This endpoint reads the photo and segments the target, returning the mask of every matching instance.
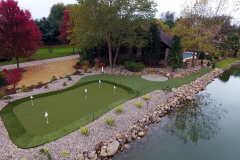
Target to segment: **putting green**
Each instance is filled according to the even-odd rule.
[[[79,126],[83,126],[91,122],[93,118],[92,113],[94,113],[94,118],[97,119],[114,107],[134,97],[135,94],[133,90],[127,87],[114,83],[106,81],[102,81],[99,89],[99,83],[95,81],[91,81],[70,87],[64,90],[57,91],[33,96],[33,106],[30,98],[28,97],[18,100],[12,102],[3,108],[0,113],[2,119],[12,141],[20,148],[28,148],[37,146],[59,138],[70,133],[79,128]],[[46,110],[48,114],[48,124],[45,115]],[[114,93],[114,86],[116,85],[115,94]],[[87,98],[86,95],[85,89],[87,89]]]

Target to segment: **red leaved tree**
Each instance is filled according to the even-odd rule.
[[[18,59],[21,58],[29,57],[35,53],[36,53],[40,46],[41,45],[43,44],[41,40],[41,33],[38,27],[35,25],[34,21],[31,17],[31,13],[27,10],[24,11],[19,9],[18,3],[13,0],[1,0],[0,3],[0,56],[8,58],[16,58],[17,62],[17,66],[19,69],[19,63]]]
[[[6,82],[10,85],[13,85],[14,89],[14,91],[16,86],[19,82],[19,80],[20,82],[22,78],[22,74],[19,69],[16,68],[12,71],[14,72],[11,72],[5,69],[3,69],[4,74],[3,77],[4,77]]]
[[[64,11],[63,11],[65,15],[64,16],[63,18],[64,20],[62,24],[60,23],[59,22],[60,28],[60,36],[58,36],[59,40],[63,42],[65,44],[70,44],[71,42],[72,41],[66,38],[73,33],[71,31],[73,26],[73,24],[72,26],[73,22],[70,18],[69,14],[70,12],[70,8],[68,8]],[[71,25],[69,25],[69,21],[71,20],[72,21]],[[74,52],[74,45],[73,47],[73,54]],[[73,45],[72,43],[71,45]]]

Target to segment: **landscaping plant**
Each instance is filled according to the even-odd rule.
[[[115,120],[111,117],[107,117],[106,119],[106,123],[111,126],[112,126]]]
[[[13,98],[11,96],[7,96],[0,99],[3,100],[8,100]]]
[[[0,90],[0,98],[4,97],[5,93],[3,90]]]
[[[144,66],[143,64],[130,61],[126,62],[125,61],[124,65],[126,69],[133,72],[137,72],[141,71],[145,68],[145,64]]]
[[[147,94],[143,96],[144,101],[145,100],[149,100],[150,99],[149,94]]]
[[[72,80],[71,76],[67,76],[67,78],[70,82]]]
[[[123,109],[121,105],[119,105],[116,110],[116,112],[121,114]]]
[[[215,63],[213,63],[212,68],[215,68]]]
[[[16,92],[15,88],[17,84],[21,81],[22,77],[22,73],[19,71],[20,70],[16,68],[12,71],[14,72],[11,72],[5,69],[3,69],[4,74],[3,76],[8,84],[11,85],[13,85],[15,92]]]
[[[99,65],[98,64],[94,64],[94,67],[97,72],[97,70]]]
[[[66,157],[68,155],[68,151],[64,150],[61,152],[62,157]]]
[[[89,129],[85,127],[80,127],[81,133],[86,136],[90,135],[89,134]]]
[[[37,85],[42,85],[42,81],[41,81],[37,83],[39,84]]]
[[[47,89],[48,87],[47,83],[45,86],[44,84],[44,88]]]
[[[63,86],[66,86],[67,85],[66,82],[63,82]]]
[[[86,73],[88,68],[88,65],[84,65],[83,68],[83,72]]]
[[[35,88],[35,84],[31,85],[31,88],[34,89]]]
[[[210,66],[210,62],[208,60],[207,66],[209,67]]]
[[[201,65],[203,65],[203,60],[201,60]]]
[[[42,147],[39,151],[39,155],[40,159],[42,159],[46,156],[48,160],[52,160],[52,157],[50,153],[49,152],[49,148],[45,147],[43,149]]]
[[[142,108],[142,106],[141,102],[137,101],[135,104],[138,108]]]

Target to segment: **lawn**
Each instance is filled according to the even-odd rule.
[[[141,76],[127,76],[107,74],[88,76],[83,78],[73,86],[63,90],[36,95],[34,97],[34,105],[31,107],[31,102],[29,97],[14,101],[7,105],[0,111],[0,115],[8,132],[10,137],[14,144],[21,148],[31,148],[60,138],[76,130],[92,121],[92,113],[94,113],[96,118],[98,118],[116,106],[136,97],[138,97],[150,92],[161,89],[164,87],[169,86],[175,88],[185,84],[188,84],[192,81],[211,71],[213,69],[204,68],[199,72],[184,78],[178,79],[169,79],[163,82],[155,82],[142,79]],[[102,81],[100,89],[105,86],[104,82],[110,84],[105,87],[103,93],[99,88],[98,83],[92,83],[94,82],[98,82],[98,79]],[[44,115],[47,110],[49,117],[49,124],[46,124],[46,119]],[[85,100],[85,94],[84,89],[88,87],[88,98],[90,99]],[[112,94],[113,90],[113,85],[117,86],[116,95]],[[129,93],[126,95],[126,90]],[[86,86],[90,84],[93,86]],[[106,87],[110,85],[110,88]],[[119,94],[119,96],[115,96]]]
[[[32,56],[29,58],[38,60],[54,58],[59,57],[68,56],[71,54],[68,54],[73,52],[73,48],[70,46],[59,46],[53,47],[53,53],[48,53],[48,49],[46,46],[42,47],[37,51],[36,56]],[[0,66],[11,64],[16,64],[16,60],[14,57],[11,61],[1,62],[0,61]],[[18,63],[27,62],[24,60],[28,58],[23,59],[25,58],[20,58]],[[77,52],[77,49],[75,49],[75,52]]]
[[[223,68],[227,66],[232,63],[240,60],[240,55],[238,55],[238,58],[230,58],[220,62],[216,64],[216,68]]]

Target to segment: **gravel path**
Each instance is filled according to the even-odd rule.
[[[123,114],[117,114],[114,109],[111,110],[98,119],[92,122],[85,126],[90,129],[90,135],[87,137],[81,134],[79,129],[59,139],[34,148],[26,149],[21,149],[14,145],[10,139],[2,121],[0,117],[0,159],[17,160],[24,158],[33,159],[33,154],[38,155],[39,150],[43,147],[49,147],[49,150],[52,155],[53,159],[60,160],[65,159],[61,157],[61,150],[68,150],[69,154],[66,159],[75,159],[77,153],[81,153],[84,151],[88,151],[93,150],[96,144],[102,141],[107,141],[118,133],[123,133],[129,129],[135,122],[149,112],[155,110],[153,109],[158,107],[156,106],[166,100],[174,94],[166,94],[159,90],[149,93],[150,100],[149,101],[148,109],[147,111],[146,101],[139,97],[126,102],[122,104],[123,110]],[[99,72],[94,71],[93,73],[89,73],[82,76],[77,75],[72,77],[72,81],[68,81],[66,78],[59,80],[56,83],[50,84],[48,89],[40,88],[42,89],[34,89],[32,92],[20,93],[13,95],[14,98],[11,101],[38,94],[63,89],[72,85],[78,81],[83,77],[90,75],[99,74]],[[109,116],[113,117],[115,120],[115,125],[111,128],[105,123],[105,119]],[[135,105],[136,100],[142,102],[144,108],[138,109]],[[6,101],[0,101],[0,110],[6,105],[7,105]],[[62,86],[63,82],[67,83],[66,87]],[[148,80],[154,80],[154,75],[153,77]]]
[[[159,74],[145,74],[147,75],[142,75],[142,78],[150,81],[166,81],[169,79],[165,76],[163,76]]]

